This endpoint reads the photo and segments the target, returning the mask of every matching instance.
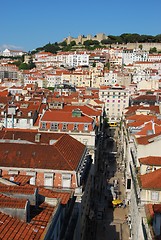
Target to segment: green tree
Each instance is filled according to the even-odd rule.
[[[20,60],[16,61],[12,63],[14,64],[18,67],[21,65],[22,61]]]
[[[151,48],[150,47],[149,53],[157,53],[157,48],[155,47]]]
[[[157,35],[155,37],[155,42],[161,42],[161,34]]]
[[[139,47],[142,51],[143,48],[143,45],[141,44],[140,43]]]
[[[73,40],[72,42],[71,40],[70,46],[75,46],[76,44],[77,43]]]
[[[31,69],[36,68],[36,65],[35,64],[31,59],[28,64],[28,68]]]
[[[47,44],[43,47],[45,52],[50,52],[54,54],[57,53],[58,50],[60,50],[60,47],[59,46],[54,44],[49,43]]]
[[[65,41],[64,41],[59,44],[59,45],[64,47],[67,46],[67,42]]]
[[[26,63],[22,63],[19,65],[19,69],[22,70],[28,70],[29,69],[29,65]]]

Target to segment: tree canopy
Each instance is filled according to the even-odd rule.
[[[157,36],[147,35],[141,35],[137,33],[124,33],[118,36],[113,35],[109,35],[107,39],[105,39],[100,42],[96,40],[88,40],[84,41],[83,45],[85,49],[90,50],[95,50],[93,49],[104,47],[104,45],[109,44],[118,44],[137,43],[161,43],[161,34],[155,35]],[[74,49],[73,47],[76,45],[76,43],[73,39],[69,45],[65,40],[63,42],[57,43],[59,42],[51,43],[50,42],[42,47],[39,47],[37,48],[33,51],[30,53],[33,54],[42,51],[50,52],[54,54],[58,52],[59,51],[70,51]],[[79,46],[80,44],[80,43],[78,44]]]

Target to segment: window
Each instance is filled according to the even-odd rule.
[[[71,186],[71,174],[62,174],[62,187],[65,188],[70,188]]]
[[[46,123],[44,122],[42,122],[42,129],[46,129]]]
[[[67,130],[67,123],[63,123],[62,130]]]
[[[44,186],[53,187],[53,173],[44,173]]]
[[[73,129],[75,131],[79,130],[78,129],[78,125],[79,124],[75,123]]]
[[[36,172],[31,172],[33,171],[29,172],[31,171],[27,172],[26,171],[26,175],[27,175],[31,176],[30,180],[30,184],[33,185],[35,185],[36,179]]]
[[[159,192],[151,192],[151,200],[158,201],[159,199]]]
[[[84,124],[84,131],[88,131],[88,124]]]
[[[52,130],[58,130],[58,123],[51,123],[50,128]]]

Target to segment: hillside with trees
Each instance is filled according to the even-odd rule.
[[[100,42],[96,40],[87,40],[82,44],[78,44],[77,46],[75,41],[71,41],[71,43],[69,44],[65,41],[59,43],[57,42],[53,43],[49,43],[41,47],[36,48],[35,50],[30,53],[33,54],[41,51],[50,52],[54,54],[55,54],[60,51],[71,51],[76,49],[76,45],[79,49],[92,50],[93,50],[97,48],[101,48],[106,47],[112,44],[118,44],[137,43],[161,43],[161,34],[155,35],[157,36],[147,35],[141,35],[136,33],[130,34],[132,33],[124,33],[119,36],[109,35],[107,39],[105,39]]]

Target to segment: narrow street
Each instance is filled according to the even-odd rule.
[[[124,202],[125,185],[123,171],[121,161],[121,154],[119,153],[120,149],[117,145],[118,135],[118,127],[114,128],[104,128],[104,131],[100,134],[97,146],[97,151],[98,163],[95,175],[95,182],[93,191],[92,196],[92,203],[94,211],[94,217],[89,220],[88,231],[86,240],[129,240],[129,230],[126,218],[128,214],[128,207],[117,207],[113,208],[112,201],[114,196]],[[112,195],[112,190],[115,195]]]

